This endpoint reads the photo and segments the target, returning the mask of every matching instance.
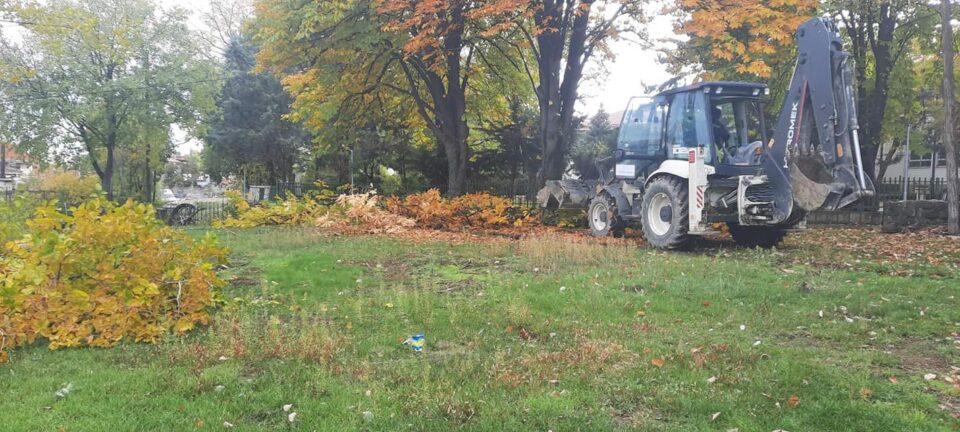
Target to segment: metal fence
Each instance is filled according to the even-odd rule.
[[[858,202],[842,210],[833,212],[813,212],[808,217],[809,224],[834,225],[874,225],[883,223],[883,203],[889,201],[898,201],[903,199],[905,189],[907,198],[912,200],[935,199],[946,199],[945,179],[914,178],[894,177],[877,182],[875,196]],[[516,207],[536,207],[536,193],[542,186],[539,181],[527,179],[479,179],[469,181],[465,187],[466,193],[486,193],[511,199]],[[192,224],[207,225],[235,214],[235,209],[231,203],[225,200],[191,202],[198,208]],[[313,183],[292,183],[286,182],[274,184],[270,198],[277,199],[291,194],[301,198],[309,192],[319,190]],[[20,190],[4,192],[5,203],[12,203],[16,194],[23,194],[41,199],[46,201],[56,199],[62,203],[63,197],[55,191],[41,191]]]

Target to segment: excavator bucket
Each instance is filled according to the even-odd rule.
[[[790,189],[794,206],[807,212],[817,210],[838,210],[874,193],[874,186],[863,170],[858,133],[856,106],[853,96],[851,68],[847,61],[849,55],[842,51],[842,41],[834,24],[828,20],[814,18],[800,26],[797,33],[798,55],[796,67],[779,120],[777,131],[768,151],[773,161],[782,161],[778,171],[789,177],[789,181],[777,182]]]
[[[595,189],[597,181],[572,180],[548,180],[544,188],[540,189],[537,194],[537,201],[540,208],[551,209],[562,209],[585,208],[589,205],[590,200],[596,195]]]

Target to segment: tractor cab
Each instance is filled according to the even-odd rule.
[[[750,167],[759,165],[764,143],[768,141],[763,110],[764,98],[769,92],[765,85],[739,82],[702,82],[692,85],[665,91],[652,97],[636,97],[630,100],[621,123],[618,146],[623,159],[659,161],[670,160],[687,160],[690,151],[704,146],[705,152],[705,163],[712,166]],[[616,175],[622,179],[627,173],[622,170]],[[642,173],[634,172],[634,177]]]

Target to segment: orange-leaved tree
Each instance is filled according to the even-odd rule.
[[[788,63],[794,51],[794,35],[798,26],[816,13],[819,2],[815,0],[782,0],[770,1],[748,0],[678,0],[672,9],[678,16],[674,31],[689,38],[685,43],[681,43],[679,53],[670,57],[675,66],[699,65],[704,78],[717,79],[770,78],[777,65]]]

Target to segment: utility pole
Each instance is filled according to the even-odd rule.
[[[5,141],[0,141],[0,179],[6,179],[6,154],[7,146]]]
[[[948,216],[947,225],[948,235],[960,235],[960,182],[958,175],[958,157],[955,140],[953,119],[955,106],[954,91],[954,36],[952,26],[952,0],[941,0],[941,44],[944,69],[943,85],[944,117],[943,143],[946,151],[946,171]]]
[[[908,121],[907,127],[906,138],[906,144],[904,148],[903,155],[903,178],[903,196],[902,198],[905,202],[908,198],[908,177],[909,169],[910,147],[911,125]]]
[[[354,148],[348,149],[349,153],[349,163],[350,185],[350,194],[355,194],[354,177]]]

